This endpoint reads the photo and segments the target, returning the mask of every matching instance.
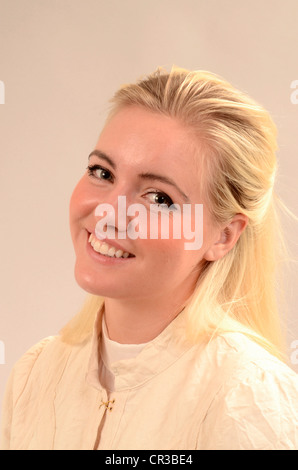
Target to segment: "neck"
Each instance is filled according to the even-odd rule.
[[[110,339],[119,343],[126,344],[137,344],[149,342],[161,333],[174,319],[183,309],[184,303],[178,298],[172,299],[170,302],[168,297],[163,295],[163,298],[143,299],[119,299],[105,298],[105,318],[108,334]]]

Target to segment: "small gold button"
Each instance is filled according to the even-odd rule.
[[[100,403],[99,410],[103,405],[107,410],[112,411],[113,407],[114,402],[115,404],[115,399],[111,400],[109,400],[105,402],[102,399],[101,401],[101,405]]]

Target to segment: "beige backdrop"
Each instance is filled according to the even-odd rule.
[[[0,373],[0,400],[11,367],[27,348],[45,336],[56,334],[81,305],[85,295],[73,279],[74,258],[68,226],[68,204],[72,189],[86,168],[86,158],[97,139],[111,94],[124,82],[132,81],[161,65],[169,68],[174,64],[187,68],[209,70],[221,75],[250,94],[271,111],[279,129],[279,145],[280,171],[278,184],[279,192],[288,206],[298,215],[297,169],[298,68],[297,64],[298,26],[298,0],[137,0],[0,0],[0,143],[1,173],[0,190],[1,218]],[[289,364],[298,371],[298,324],[295,307],[298,303],[297,265],[292,261],[287,276]],[[293,258],[298,259],[297,224],[286,220],[286,232]]]

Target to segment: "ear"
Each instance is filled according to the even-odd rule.
[[[230,223],[222,228],[220,235],[216,242],[209,247],[205,253],[204,258],[208,261],[214,261],[220,259],[233,248],[242,233],[247,225],[248,221],[248,217],[243,214],[236,214],[230,222]]]

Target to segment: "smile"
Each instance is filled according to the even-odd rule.
[[[88,240],[92,247],[94,251],[108,257],[115,258],[125,258],[134,257],[134,255],[130,254],[130,253],[114,247],[110,245],[106,242],[98,240],[95,236],[91,233]]]

